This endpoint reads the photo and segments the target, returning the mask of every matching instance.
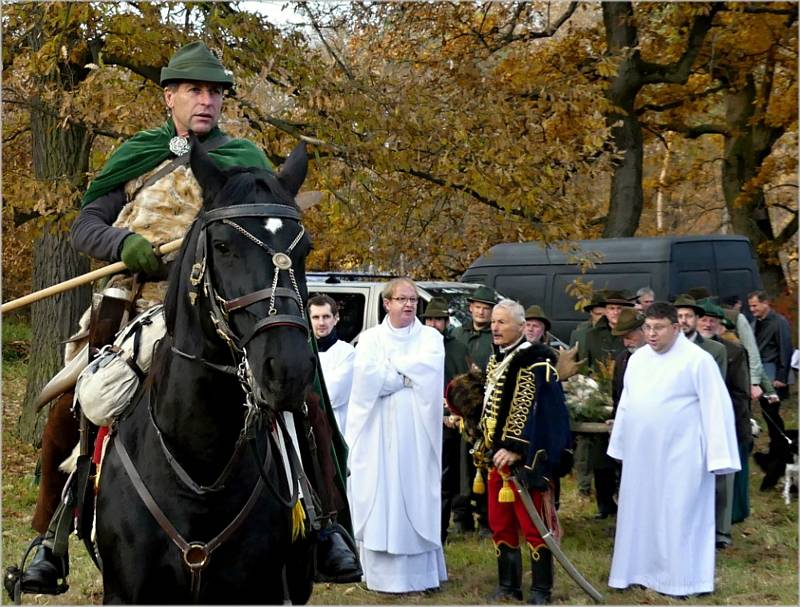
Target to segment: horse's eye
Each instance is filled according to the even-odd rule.
[[[214,249],[220,253],[225,254],[226,254],[231,251],[230,250],[229,246],[224,242],[220,241],[217,241],[213,243],[213,245]]]

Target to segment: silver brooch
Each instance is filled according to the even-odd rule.
[[[177,156],[181,156],[189,152],[191,148],[188,139],[180,136],[176,136],[171,138],[169,142],[169,148],[172,153]]]
[[[287,254],[280,252],[274,254],[272,260],[275,267],[281,270],[287,270],[292,267],[292,263],[291,259]]]

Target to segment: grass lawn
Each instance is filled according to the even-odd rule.
[[[751,460],[751,517],[733,528],[733,547],[717,552],[716,589],[713,594],[692,599],[691,604],[722,604],[745,605],[768,604],[798,605],[798,503],[795,495],[790,506],[784,504],[779,488],[762,494],[758,489],[762,474]],[[26,339],[13,332],[16,345],[11,346],[4,335],[3,385],[2,542],[3,567],[18,562],[33,534],[29,526],[36,498],[34,475],[37,454],[34,449],[18,440],[14,433],[25,385],[25,348],[18,345]],[[486,596],[496,584],[496,564],[491,540],[456,535],[445,547],[449,579],[439,592],[431,595],[396,597],[370,592],[360,584],[337,585],[321,584],[316,586],[311,601],[315,604],[487,604]],[[565,535],[561,547],[578,569],[602,593],[609,604],[688,604],[647,590],[612,591],[606,584],[610,566],[614,529],[614,520],[597,521],[593,519],[594,502],[578,495],[573,477],[567,477],[562,487],[560,516]],[[99,575],[80,542],[72,537],[70,591],[58,597],[25,595],[22,600],[29,604],[94,604],[102,602],[102,586]],[[557,564],[553,602],[561,604],[592,604],[588,598]],[[796,399],[782,412],[788,427],[797,428]],[[765,429],[757,440],[756,448],[764,449],[767,439]],[[526,591],[531,579],[529,571],[522,582]],[[524,569],[529,570],[527,554]],[[230,602],[237,602],[234,594]]]

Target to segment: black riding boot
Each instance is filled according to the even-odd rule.
[[[512,548],[504,544],[499,544],[497,547],[498,554],[497,558],[498,566],[498,574],[499,584],[490,597],[490,602],[496,602],[504,600],[514,600],[521,601],[523,598],[521,586],[522,584],[522,565],[521,552],[519,548]]]
[[[42,543],[38,548],[30,564],[22,574],[22,591],[26,593],[49,594],[59,594],[63,592],[64,584],[69,571],[69,561],[67,552],[61,557],[54,555],[50,547]]]
[[[351,583],[361,581],[363,573],[356,552],[355,544],[345,529],[336,523],[334,523],[320,531],[317,547],[317,566],[316,581],[334,583]]]
[[[546,605],[551,603],[551,594],[553,583],[553,561],[551,552],[546,546],[541,546],[536,550],[531,550],[531,567],[532,575],[531,592],[528,598],[528,604],[539,605]]]

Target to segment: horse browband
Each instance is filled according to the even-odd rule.
[[[299,328],[308,334],[308,325],[304,315],[284,314],[277,314],[271,309],[268,317],[258,321],[250,334],[243,339],[236,336],[226,321],[227,314],[268,298],[272,301],[277,297],[292,299],[298,304],[302,313],[303,303],[299,293],[285,287],[265,288],[231,300],[220,299],[222,310],[217,303],[217,296],[205,265],[206,249],[207,244],[205,234],[206,227],[215,222],[245,217],[262,217],[288,219],[299,223],[301,219],[300,212],[295,208],[287,205],[267,203],[253,203],[220,208],[202,212],[197,219],[202,222],[197,242],[191,280],[192,286],[197,287],[204,275],[204,285],[212,310],[212,317],[219,334],[230,344],[238,350],[245,346],[255,335],[267,328],[279,326],[289,326]],[[259,241],[247,233],[251,240]],[[280,270],[276,265],[276,274]],[[290,267],[290,276],[294,278]]]

